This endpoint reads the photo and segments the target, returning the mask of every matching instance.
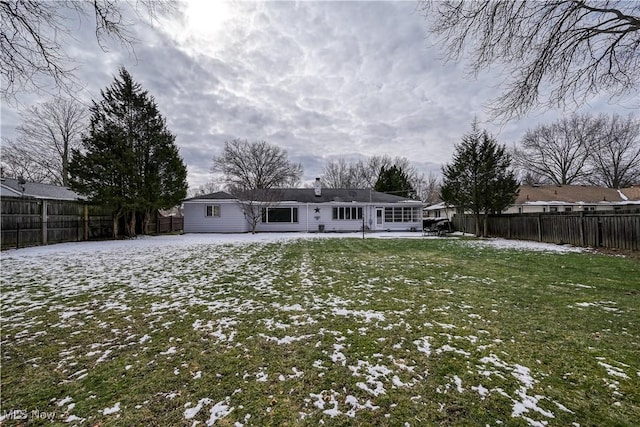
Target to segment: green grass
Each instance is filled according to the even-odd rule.
[[[223,410],[214,425],[329,425],[533,425],[635,425],[640,418],[640,261],[589,253],[555,253],[493,249],[456,240],[420,239],[317,239],[274,243],[226,245],[197,244],[147,250],[130,249],[89,254],[67,252],[25,256],[2,256],[2,413],[13,410],[52,412],[60,425],[120,426],[141,425],[191,425],[193,421],[208,422],[215,404]],[[31,415],[28,425],[52,425]],[[27,423],[6,417],[2,425],[23,425]],[[71,415],[85,421],[64,423]],[[104,414],[119,402],[120,411]],[[199,401],[202,408],[187,419]]]

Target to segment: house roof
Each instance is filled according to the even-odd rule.
[[[0,182],[2,189],[1,195],[5,197],[19,197],[45,199],[56,200],[76,200],[83,199],[82,196],[66,187],[55,185],[30,182],[20,183],[18,179],[10,178],[2,178]]]
[[[625,188],[624,188],[620,190],[628,200],[635,201],[640,201],[640,184],[631,187]]]
[[[595,186],[567,185],[545,185],[543,186],[521,185],[515,204],[534,204],[547,203],[552,204],[556,203],[573,204],[621,204],[627,200],[621,192],[615,189]]]
[[[200,200],[232,200],[237,198],[228,193],[221,191],[218,192],[201,195],[194,197],[186,199],[183,201]]]
[[[321,196],[316,196],[314,188],[286,188],[284,189],[256,190],[239,193],[237,198],[247,200],[265,200],[277,202],[284,202],[288,201],[302,203],[354,202],[365,203],[389,203],[412,202],[421,203],[418,201],[369,189],[337,189],[321,188]],[[184,201],[195,200],[220,199],[235,199],[236,197],[224,192],[217,192],[188,199]]]
[[[450,208],[451,206],[446,204],[445,202],[441,202],[425,207],[424,210],[437,210]]]

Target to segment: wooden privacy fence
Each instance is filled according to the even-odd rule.
[[[66,242],[106,239],[112,238],[113,234],[112,212],[105,207],[90,205],[76,201],[67,201],[3,197],[1,201],[1,214],[0,245],[2,249],[16,248]],[[183,219],[179,217],[162,217],[158,216],[149,228],[148,232],[163,233],[181,231],[183,226]]]
[[[157,234],[171,233],[178,232],[183,230],[183,217],[171,216],[164,217],[159,215],[155,219],[155,223],[151,223],[148,229],[149,232],[154,232]]]
[[[1,201],[1,245],[2,249],[75,241],[111,238],[112,228],[111,212],[103,207],[85,204],[77,201],[68,201],[3,197]]]
[[[583,247],[601,247],[613,249],[640,250],[640,208],[635,210],[590,212],[547,213],[513,214],[489,215],[487,229],[488,236],[562,244],[570,244]],[[452,221],[455,229],[460,231],[475,232],[475,216],[456,214]]]

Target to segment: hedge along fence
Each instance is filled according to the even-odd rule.
[[[110,238],[112,234],[111,210],[100,206],[90,205],[77,201],[68,201],[3,197],[1,201],[1,249],[75,241]]]
[[[575,246],[590,247],[601,247],[613,249],[640,250],[640,209],[620,211],[547,213],[513,214],[488,215],[487,234],[491,237],[501,237],[511,239],[531,240],[535,241],[560,244],[571,244]],[[475,216],[456,214],[452,221],[456,230],[463,231],[475,231]]]

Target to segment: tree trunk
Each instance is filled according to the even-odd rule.
[[[488,215],[486,212],[483,217],[483,237],[487,237],[488,235]]]
[[[477,237],[481,237],[480,229],[481,217],[480,213],[476,211],[475,216],[475,234]]]
[[[133,212],[130,212],[125,215],[126,229],[127,237],[131,238],[136,236],[136,215],[135,211],[131,211]]]
[[[121,210],[117,210],[113,215],[113,222],[112,226],[113,230],[113,239],[117,239],[119,235],[119,222],[122,215],[122,211]]]
[[[151,215],[151,211],[149,210],[145,210],[143,214],[142,227],[142,234],[145,235],[147,234],[147,231],[150,220]]]

